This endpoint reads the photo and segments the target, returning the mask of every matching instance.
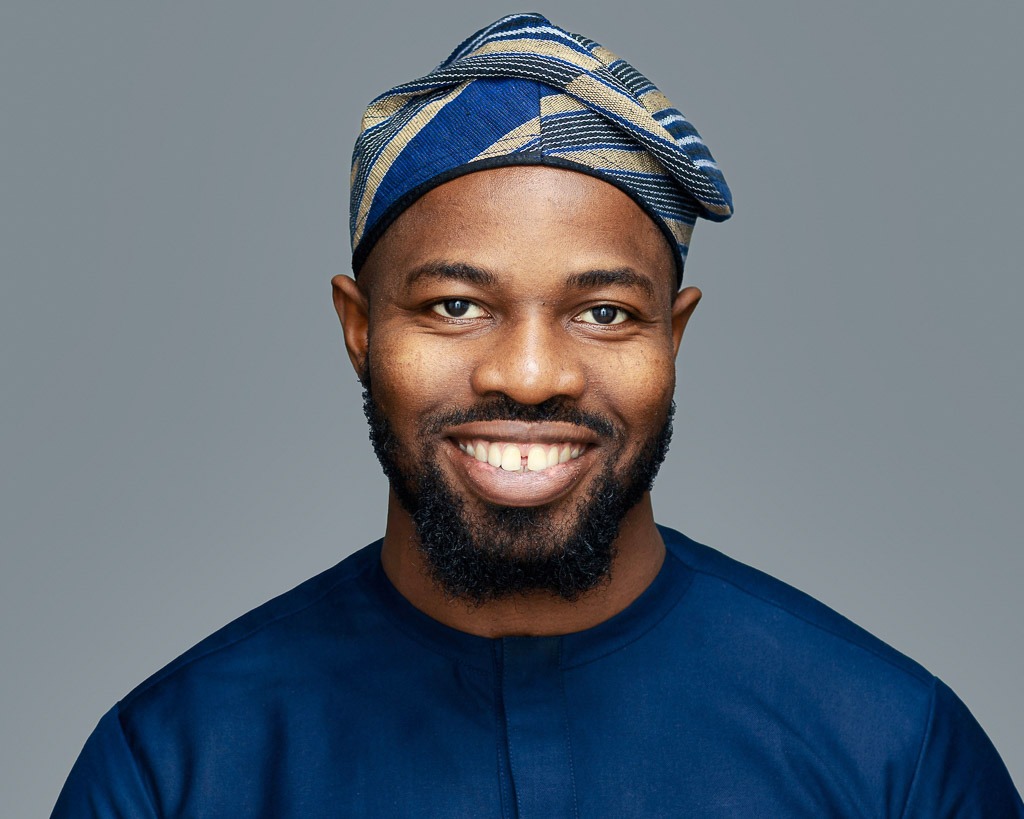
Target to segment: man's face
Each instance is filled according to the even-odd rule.
[[[675,355],[684,325],[700,294],[691,288],[676,296],[673,257],[660,231],[630,198],[609,184],[580,173],[541,167],[518,167],[475,172],[437,187],[407,209],[378,243],[362,271],[359,291],[349,282],[336,290],[350,354],[367,387],[367,410],[374,446],[399,500],[414,521],[421,546],[438,581],[451,594],[479,601],[539,588],[572,599],[607,577],[621,520],[649,488],[669,442]]]

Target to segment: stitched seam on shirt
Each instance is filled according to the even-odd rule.
[[[133,773],[141,789],[146,796],[151,813],[154,818],[159,816],[156,806],[155,794],[152,791],[152,785],[148,778],[143,777],[142,773],[139,767],[133,747],[126,734],[124,726],[121,721],[120,710],[115,704],[115,714],[119,735],[124,743],[126,749],[132,764]]]
[[[693,571],[719,580],[731,586],[746,595],[760,601],[801,621],[818,630],[831,635],[862,651],[873,655],[895,669],[923,683],[927,683],[928,677],[917,674],[894,661],[878,651],[853,640],[829,627],[813,621],[779,603],[749,590],[730,579],[708,570],[691,566],[683,561]]]
[[[510,792],[515,783],[506,782],[505,769],[505,761],[511,771],[511,760],[508,748],[508,735],[503,693],[503,680],[497,654],[497,645],[492,645],[492,661],[495,666],[494,682],[496,742],[498,774],[502,816],[506,817],[506,807],[511,810],[515,810],[514,797],[514,791]],[[514,815],[507,819],[514,819]]]
[[[519,790],[519,779],[516,773],[516,756],[513,750],[513,733],[510,727],[504,700],[505,683],[508,664],[506,660],[503,639],[502,644],[502,653],[500,674],[502,689],[502,707],[505,723],[505,733],[508,757],[513,789],[513,800],[516,818],[522,814]]]
[[[127,703],[137,698],[152,688],[177,674],[198,661],[243,642],[263,630],[286,618],[299,614],[319,603],[327,597],[335,593],[340,586],[356,580],[373,566],[370,566],[339,579],[314,599],[301,606],[282,613],[269,620],[258,624],[248,631],[225,643],[214,646],[202,653],[168,669],[166,673],[148,681],[125,697],[122,702]]]
[[[561,666],[561,662],[564,651],[564,640],[559,641],[559,673],[562,702],[563,722],[565,733],[565,742],[567,746],[573,809],[573,816],[578,819],[579,811],[575,778],[573,746],[572,746],[567,703],[567,695],[564,670]]]
[[[584,659],[571,665],[563,666],[564,670],[576,669],[611,655],[623,649],[642,638],[661,623],[672,612],[689,590],[693,581],[692,575],[680,590],[675,600],[665,608],[664,612],[640,631],[624,642],[618,643],[608,650],[596,655],[588,656]],[[683,566],[691,568],[683,561],[666,550],[666,559],[670,558],[679,559]]]
[[[465,669],[483,675],[490,673],[488,669],[483,668],[468,661],[453,652],[449,652],[429,641],[422,638],[415,630],[408,626],[404,620],[391,610],[390,606],[385,605],[379,607],[375,605],[375,611],[379,611],[395,628],[418,645],[434,654],[438,655],[458,664]],[[371,597],[371,602],[376,603]]]
[[[919,773],[923,765],[925,750],[931,735],[934,724],[935,714],[937,679],[933,675],[929,705],[929,713],[927,725],[923,734],[913,775],[906,797],[903,810],[900,815],[902,819],[907,815],[918,780]]]
[[[402,620],[386,607],[379,611],[391,624],[404,635],[425,649],[458,664],[465,669],[478,674],[488,674],[487,670],[467,661],[453,653],[446,652],[427,640],[423,640],[415,631],[405,626]]]

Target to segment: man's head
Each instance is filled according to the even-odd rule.
[[[358,282],[337,276],[334,296],[351,359],[366,388],[366,407],[374,447],[392,484],[393,502],[409,519],[433,577],[448,594],[479,602],[528,591],[545,591],[573,600],[608,576],[620,527],[647,492],[666,451],[671,431],[674,360],[684,328],[701,295],[694,287],[677,291],[688,228],[682,232],[667,209],[690,201],[694,215],[703,205],[636,141],[606,149],[582,143],[594,136],[576,116],[545,126],[543,115],[534,123],[556,143],[576,143],[581,157],[618,163],[618,175],[532,150],[488,154],[498,162],[458,164],[466,139],[453,133],[454,155],[438,159],[450,146],[442,140],[420,145],[443,170],[409,187],[404,178],[387,180],[402,163],[395,151],[411,150],[432,124],[421,99],[384,94],[357,147],[354,167],[353,238]],[[490,74],[477,103],[481,119],[495,119],[486,96],[504,90]],[[533,106],[559,109],[554,90],[534,94]],[[627,161],[658,172],[650,178],[624,168]],[[505,40],[479,51],[493,63]],[[453,92],[435,89],[429,107]],[[379,125],[382,111],[402,122]]]
[[[674,359],[685,325],[701,294],[694,287],[675,293],[672,251],[654,223],[629,197],[605,182],[571,171],[538,166],[485,170],[455,179],[429,192],[403,213],[378,243],[356,282],[340,278],[336,291],[350,356],[365,383],[375,447],[400,502],[412,517],[431,566],[447,591],[479,600],[539,587],[572,599],[607,575],[620,520],[648,489],[667,447],[674,382]]]

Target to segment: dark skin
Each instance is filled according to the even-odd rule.
[[[568,170],[529,166],[494,169],[470,174],[436,187],[408,208],[378,241],[356,281],[340,274],[331,283],[350,361],[361,375],[369,355],[374,395],[391,423],[408,459],[434,458],[471,513],[487,503],[509,505],[545,504],[556,522],[569,521],[606,464],[623,471],[648,437],[664,423],[675,385],[675,361],[685,327],[702,294],[692,286],[677,292],[671,248],[653,221],[627,195],[601,180]],[[626,514],[619,532],[610,580],[571,603],[543,591],[495,600],[474,607],[446,595],[426,573],[412,519],[391,492],[382,555],[383,569],[398,591],[423,613],[455,629],[485,637],[562,635],[591,627],[621,612],[645,590],[660,569],[666,549],[655,526],[649,493]],[[535,473],[526,470],[526,450],[539,443],[544,450],[583,435],[562,425],[487,425],[444,430],[425,441],[417,425],[426,413],[469,406],[500,393],[522,404],[538,404],[557,396],[611,420],[622,433],[620,447],[591,439],[580,445],[581,454],[569,463]],[[523,451],[523,474],[509,473],[467,456],[458,444],[483,439],[515,442]]]

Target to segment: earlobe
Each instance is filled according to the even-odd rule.
[[[367,358],[368,344],[369,309],[368,298],[355,280],[348,276],[339,274],[331,279],[334,305],[343,330],[344,339],[350,360],[358,376],[362,378]]]
[[[674,350],[674,355],[678,354],[682,337],[687,324],[702,297],[702,293],[697,287],[686,287],[677,294],[674,300],[672,308],[672,330]]]

